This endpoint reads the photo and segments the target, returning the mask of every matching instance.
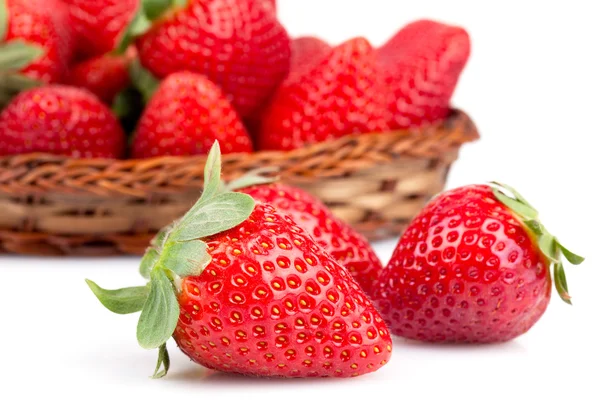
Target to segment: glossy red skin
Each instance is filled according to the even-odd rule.
[[[139,7],[140,0],[63,0],[69,7],[72,27],[77,36],[77,44],[78,52],[84,59],[102,55],[114,50],[130,22],[132,21]]]
[[[296,71],[300,68],[307,68],[321,61],[331,52],[332,48],[329,44],[319,38],[307,36],[308,37],[301,37],[297,38],[292,41],[292,51],[291,66],[290,70]]]
[[[151,31],[138,39],[137,44],[142,65],[160,79],[179,71],[189,71],[203,74],[220,86],[241,116],[246,117],[258,110],[288,73],[290,58],[290,40],[285,30],[269,7],[261,1],[249,0],[190,0],[189,5],[158,22]]]
[[[387,328],[375,308],[346,271],[332,259],[298,226],[271,206],[259,203],[249,219],[236,228],[211,238],[206,242],[213,260],[199,277],[184,278],[179,297],[181,313],[174,337],[183,352],[196,362],[210,368],[228,372],[269,377],[350,377],[375,371],[390,360],[392,344]]]
[[[263,150],[290,150],[352,134],[380,132],[389,130],[387,123],[389,118],[386,106],[386,98],[382,77],[378,70],[375,59],[375,52],[369,42],[363,38],[354,38],[334,48],[318,63],[311,68],[294,69],[272,98],[270,105],[264,113],[259,140],[259,148]]]
[[[10,155],[41,152],[80,158],[119,158],[123,155],[125,143],[125,135],[117,119],[105,105],[91,93],[81,89],[57,85],[51,85],[30,90],[19,94],[0,114],[0,155]]]
[[[109,53],[82,62],[71,67],[67,80],[67,84],[86,89],[93,93],[106,103],[111,104],[117,95],[131,84],[128,67],[136,56],[136,52],[133,46],[125,55],[121,55]]]
[[[252,152],[252,142],[238,115],[219,88],[204,76],[188,72],[184,72],[171,75],[162,82],[147,106],[138,124],[133,145],[133,157],[144,158],[170,155],[174,156],[197,155],[207,154],[216,140],[220,142],[222,154]]]
[[[507,341],[527,332],[542,316],[550,300],[551,284],[547,260],[540,251],[530,232],[514,214],[498,201],[489,186],[477,185],[452,190],[435,199],[417,216],[400,241],[388,266],[383,271],[375,290],[374,301],[394,334],[411,339],[436,342],[478,342],[483,343]]]
[[[464,29],[427,20],[420,20],[406,26],[387,43],[378,50],[378,60],[381,66],[381,73],[384,74],[389,92],[388,104],[392,118],[389,123],[392,129],[403,129],[417,127],[444,119],[449,115],[451,99],[461,74],[470,56],[470,42],[469,35]]]
[[[73,51],[72,45],[69,41],[70,35],[67,26],[61,24],[67,16],[63,4],[56,0],[7,0],[8,10],[8,27],[6,41],[21,40],[29,44],[41,46],[44,51],[44,55],[33,62],[20,72],[30,78],[35,79],[47,84],[61,82],[66,71]]]
[[[279,184],[253,186],[242,191],[258,201],[270,204],[287,215],[315,239],[319,245],[341,265],[345,267],[368,295],[372,294],[373,284],[383,267],[380,261],[367,240],[349,225],[335,216],[321,201],[301,189]]]

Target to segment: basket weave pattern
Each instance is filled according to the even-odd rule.
[[[0,158],[0,251],[25,254],[58,255],[142,254],[155,232],[183,214],[199,196],[203,183],[204,157],[166,157],[144,160],[81,160],[43,154],[32,154]],[[234,179],[249,171],[264,167],[277,167],[282,181],[302,188],[316,195],[328,205],[336,215],[347,221],[371,240],[398,235],[431,197],[443,189],[449,168],[456,159],[461,145],[478,138],[477,128],[464,112],[456,111],[444,123],[419,130],[349,136],[289,152],[264,152],[223,156],[224,179]]]

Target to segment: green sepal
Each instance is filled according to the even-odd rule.
[[[169,235],[173,228],[177,225],[178,221],[174,221],[174,222],[160,230],[158,234],[153,238],[150,245],[156,249],[162,249]]]
[[[570,264],[574,265],[578,265],[582,264],[585,260],[585,258],[574,253],[569,250],[564,246],[557,240],[556,242],[559,247],[561,252],[569,262]]]
[[[117,314],[129,314],[141,311],[143,308],[149,294],[149,289],[148,285],[139,287],[132,287],[114,290],[107,290],[102,288],[92,281],[87,279],[86,282],[99,301],[109,310]]]
[[[123,90],[117,94],[113,101],[111,109],[112,109],[113,113],[116,117],[120,119],[126,117],[132,112],[131,101],[130,102],[131,92],[128,90]]]
[[[161,257],[159,261],[160,266],[174,272],[180,277],[199,276],[212,260],[211,256],[209,255],[206,243],[200,240],[195,240],[182,242],[170,240],[165,246],[161,253]]]
[[[251,171],[243,176],[237,179],[230,182],[226,185],[225,190],[231,191],[235,191],[254,186],[271,184],[278,181],[278,177],[272,175],[279,173],[279,168],[275,167],[264,167]]]
[[[529,202],[514,188],[513,187],[506,184],[497,182],[498,181],[493,181],[492,184],[504,189],[508,191],[520,202],[527,206],[531,209],[537,214],[538,212],[534,206]]]
[[[155,77],[147,70],[143,67],[139,59],[135,59],[129,66],[129,72],[131,80],[133,85],[142,95],[146,104],[150,101],[160,84],[160,81]]]
[[[540,237],[538,242],[538,246],[544,255],[550,260],[554,262],[560,262],[557,256],[557,244],[554,237],[547,233],[542,233],[541,237]]]
[[[170,359],[168,351],[165,343],[159,347],[158,352],[158,358],[156,367],[154,373],[152,377],[154,379],[159,379],[163,377],[167,374],[170,367]],[[162,366],[162,371],[161,369]]]
[[[198,204],[199,204],[213,197],[219,192],[221,181],[222,160],[221,155],[219,142],[215,141],[207,157],[204,170],[204,186],[202,195]],[[191,212],[193,213],[195,207],[192,207]]]
[[[0,0],[0,42],[2,42],[6,39],[8,32],[9,17],[8,12],[7,0]]]
[[[166,270],[162,268],[154,268],[151,273],[150,288],[148,299],[144,305],[137,327],[137,336],[138,342],[142,348],[149,349],[157,348],[164,344],[172,335],[178,323],[180,309],[174,285]]]
[[[151,272],[156,265],[160,257],[159,251],[152,247],[147,249],[144,256],[141,261],[139,271],[142,276],[146,279],[150,279],[151,275]]]
[[[149,31],[152,27],[152,21],[149,20],[143,11],[141,5],[138,11],[131,22],[127,27],[123,33],[116,47],[116,54],[124,54],[137,37],[141,36]]]
[[[572,304],[571,297],[568,292],[568,287],[565,273],[563,264],[560,262],[554,264],[554,279],[555,287],[561,299],[565,302],[570,305]]]
[[[5,71],[16,72],[26,67],[45,54],[45,50],[40,46],[35,44],[31,44],[19,39],[5,43],[0,46],[0,71],[7,72]]]
[[[142,6],[145,14],[147,18],[151,21],[155,20],[159,18],[167,11],[172,7],[172,0],[142,0]]]
[[[526,204],[514,199],[507,196],[499,190],[493,187],[493,191],[497,199],[505,205],[521,216],[528,219],[537,219],[538,215],[537,211]]]

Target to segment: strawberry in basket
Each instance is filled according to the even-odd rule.
[[[146,349],[159,348],[159,361],[154,377],[165,376],[170,365],[166,342],[172,335],[181,350],[195,362],[215,370],[267,377],[351,377],[375,371],[385,365],[391,356],[392,344],[388,330],[377,311],[349,274],[288,216],[266,203],[256,202],[247,194],[224,191],[220,178],[220,157],[217,144],[209,156],[206,167],[205,186],[202,196],[186,215],[158,236],[142,261],[140,272],[150,282],[144,286],[111,291],[87,281],[93,292],[108,309],[119,314],[127,314],[141,311],[137,333],[139,344]]]

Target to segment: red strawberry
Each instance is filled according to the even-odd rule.
[[[255,202],[246,194],[221,191],[219,154],[212,151],[207,164],[204,192],[201,199],[182,219],[160,234],[142,261],[141,274],[150,280],[150,286],[107,291],[88,281],[90,287],[103,304],[112,311],[124,314],[142,310],[138,328],[138,340],[143,348],[159,348],[159,362],[166,370],[156,373],[157,378],[165,375],[169,366],[165,343],[172,335],[182,351],[194,361],[209,368],[229,372],[268,377],[356,376],[377,370],[390,359],[392,343],[385,324],[374,307],[345,269],[338,264],[308,235],[287,216],[270,205]]]
[[[331,52],[331,46],[321,39],[314,37],[301,37],[293,40],[292,43],[291,71],[296,71],[300,68],[313,66],[315,64],[321,61]]]
[[[288,73],[290,54],[290,40],[285,30],[277,20],[275,15],[261,2],[254,0],[190,0],[187,6],[172,10],[156,20],[152,29],[137,40],[141,64],[160,79],[178,71],[189,71],[203,74],[220,86],[242,117],[248,116],[258,109]]]
[[[408,228],[398,245],[387,268],[383,270],[375,290],[374,299],[393,333],[411,339],[439,342],[494,342],[510,340],[528,331],[541,317],[549,303],[551,290],[550,265],[554,265],[555,284],[562,299],[569,302],[563,266],[560,261],[561,253],[572,263],[579,264],[583,259],[566,250],[544,227],[537,218],[537,212],[514,190],[504,186],[499,189],[483,185],[474,185],[453,190],[439,196],[422,211]]]
[[[36,152],[42,152],[69,156],[79,158],[120,158],[123,154],[125,138],[124,133],[117,120],[108,108],[89,92],[77,88],[55,85],[51,85],[26,91],[17,96],[0,114],[0,156]]]
[[[255,200],[269,204],[286,214],[314,238],[321,247],[339,263],[346,268],[357,281],[365,292],[370,295],[372,291],[372,285],[382,268],[380,261],[367,240],[346,223],[339,219],[319,200],[301,189],[283,185],[274,184],[250,187],[242,190],[243,192],[252,196]]]
[[[292,71],[287,79],[280,87],[273,97],[270,105],[263,116],[259,147],[264,150],[290,150],[314,143],[337,138],[348,134],[376,132],[388,130],[385,90],[376,66],[374,49],[365,38],[357,38],[346,42],[333,49],[318,63],[310,68],[301,68]]]
[[[73,48],[69,44],[70,35],[66,25],[62,25],[66,13],[63,4],[57,0],[0,0],[0,15],[6,16],[6,20],[0,19],[0,73],[3,77],[0,87],[0,91],[5,93],[9,90],[13,92],[25,89],[32,86],[34,82],[43,83],[53,83],[60,82],[69,62]]]
[[[217,140],[223,143],[224,153],[243,153],[252,151],[252,142],[239,117],[220,89],[204,76],[188,72],[172,74],[162,82],[148,104],[138,124],[133,146],[133,157],[144,158],[168,155],[190,155],[207,154],[213,144]]]
[[[110,53],[84,61],[72,67],[69,73],[67,81],[70,85],[87,89],[93,93],[106,103],[111,104],[115,98],[117,94],[125,89],[130,85],[129,66],[136,56],[135,48],[131,47],[127,54],[121,55]]]
[[[139,7],[140,0],[63,0],[69,7],[72,27],[77,35],[79,53],[86,58],[99,56],[109,52],[116,48],[128,25],[133,19]]]
[[[437,121],[446,118],[450,111],[450,101],[461,74],[468,60],[470,53],[470,42],[469,35],[464,29],[427,20],[421,20],[408,25],[400,31],[386,44],[378,50],[378,57],[390,94],[388,102],[392,117],[390,124],[393,129],[410,128]]]

